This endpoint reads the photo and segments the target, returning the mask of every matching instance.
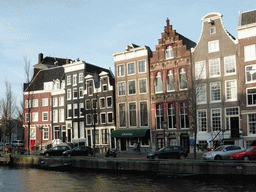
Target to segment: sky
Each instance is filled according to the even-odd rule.
[[[116,52],[124,51],[126,45],[133,43],[140,46],[149,46],[154,52],[166,24],[166,19],[169,18],[170,23],[177,32],[182,35],[197,43],[201,35],[202,25],[201,18],[207,14],[213,12],[217,12],[222,14],[223,24],[227,31],[237,38],[238,15],[239,11],[247,11],[256,9],[256,1],[250,0],[178,0],[107,0],[4,0],[0,0],[0,82],[0,97],[4,97],[5,89],[5,80],[11,83],[12,89],[18,100],[22,100],[22,86],[25,81],[24,62],[25,55],[30,62],[32,66],[38,63],[38,54],[43,52],[44,56],[56,57],[60,58],[79,59],[98,66],[106,68],[111,67],[114,74],[114,60],[112,54]]]

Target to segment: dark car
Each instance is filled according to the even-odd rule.
[[[172,158],[183,159],[188,156],[188,154],[187,149],[184,148],[180,146],[167,146],[169,147],[165,147],[155,152],[147,154],[147,158],[152,159],[167,159]]]
[[[73,156],[92,156],[93,154],[93,149],[91,147],[87,146],[81,146],[77,147],[73,149],[65,151],[63,153],[64,156],[70,156],[68,157]]]
[[[61,146],[56,146],[50,149],[46,150],[42,152],[41,151],[41,155],[43,155],[47,157],[50,156],[61,156],[63,152],[72,149],[67,145],[59,145]]]

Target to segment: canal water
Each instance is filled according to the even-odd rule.
[[[68,172],[64,171],[54,171],[26,168],[18,168],[0,167],[0,192],[32,192],[49,191],[53,192],[57,191],[66,192],[95,191],[145,191],[149,192],[160,191],[194,192],[201,191],[236,191],[236,192],[240,191],[247,192],[256,191],[256,186],[255,177],[248,177],[230,176],[226,177],[212,176],[174,177],[162,176],[154,177],[143,174],[122,172],[117,173],[93,171],[77,171],[73,170]]]

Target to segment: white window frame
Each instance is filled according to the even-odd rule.
[[[73,99],[77,99],[78,97],[78,92],[77,88],[73,88]],[[75,98],[75,91],[77,95]]]
[[[237,107],[229,107],[225,108],[225,130],[231,131],[231,126],[230,122],[231,122],[230,118],[233,117],[237,117],[239,120],[240,113],[240,109],[237,105]],[[234,114],[234,112],[232,114],[228,114],[227,112],[229,109],[237,109],[237,114]],[[227,122],[228,120],[229,122],[229,123]],[[229,127],[226,126],[229,125]],[[233,111],[235,110],[231,110]]]
[[[207,126],[207,122],[208,124],[207,119],[207,110],[205,109],[200,109],[202,110],[197,110],[197,120],[198,132],[203,132],[203,133],[207,132],[208,127]],[[206,125],[205,130],[203,130],[201,122],[202,122],[202,119],[205,119],[206,123]],[[199,117],[199,112],[204,112],[205,113],[205,117]]]
[[[29,113],[25,113],[25,122],[29,122],[30,116],[29,118]]]
[[[147,66],[146,68],[147,64],[146,66],[146,60],[144,59],[145,60],[141,60],[137,61],[138,69],[138,74],[146,73],[147,71]],[[140,71],[141,68],[140,67],[141,64],[144,64],[144,71]]]
[[[207,102],[207,88],[205,83],[201,84],[198,84],[196,87],[196,98],[197,104],[206,104]],[[204,98],[204,100],[203,100],[199,98]],[[200,97],[201,96],[203,97]]]
[[[73,86],[77,85],[78,81],[77,82],[78,78],[77,80],[77,74],[74,74],[73,77]]]
[[[104,97],[100,97],[99,99],[100,109],[105,109],[106,107],[106,98]],[[102,102],[100,101],[104,100],[104,106],[102,106]]]
[[[106,104],[107,108],[112,108],[113,104],[113,101],[112,96],[108,96],[107,98],[106,96]],[[109,97],[111,100],[111,106],[108,105],[108,101]]]
[[[256,87],[249,87],[251,88],[247,88],[246,91],[246,103],[247,107],[256,106],[256,101],[254,102],[253,103],[254,94],[256,98]],[[249,105],[248,100],[248,95],[252,95],[252,104]],[[248,94],[248,91],[252,89],[255,89],[255,95],[254,93],[250,94]]]
[[[48,106],[48,100],[50,99],[46,98],[43,98],[42,101],[42,106],[44,107]]]
[[[74,103],[73,106],[73,118],[78,118],[79,114],[78,104],[76,103]],[[76,116],[75,110],[77,109],[78,111],[78,115]]]
[[[256,58],[256,49],[255,44],[250,45],[244,46],[244,62],[251,61],[255,60]]]
[[[67,104],[67,119],[71,119],[72,117],[72,104]],[[68,112],[71,111],[71,114]]]
[[[81,109],[84,109],[84,103],[82,102],[83,103],[79,103],[79,115],[80,117],[84,117],[84,115],[82,115],[82,113]]]
[[[231,75],[235,75],[236,73],[236,56],[234,55],[230,55],[232,56],[228,56],[224,57],[224,73],[226,76]],[[235,72],[227,72],[227,70],[231,70],[233,67],[234,71]]]
[[[71,100],[72,98],[71,94],[72,95],[71,93],[71,89],[67,89],[67,100]]]
[[[195,62],[195,76],[196,80],[205,79],[206,79],[206,62],[204,59],[203,61],[199,61]]]
[[[127,64],[127,74],[128,76],[136,74],[136,71],[135,62],[130,62],[128,63]],[[134,72],[130,72],[129,70],[129,66],[133,66]]]
[[[54,110],[53,111],[53,123],[58,123],[58,110],[56,109]]]
[[[255,129],[254,127],[255,131],[253,132],[255,132],[255,133],[254,133],[250,133],[254,131],[252,131],[251,132],[251,128],[250,124],[255,125],[256,123],[256,113],[250,113],[252,114],[247,114],[247,124],[248,130],[247,128],[248,132],[248,135],[251,136],[255,136],[256,135],[256,131],[256,126]],[[253,117],[254,121],[250,121],[249,115],[250,116],[255,116]]]
[[[142,101],[139,101],[139,123],[140,127],[149,127],[149,120],[148,105],[148,101],[146,100]],[[147,112],[146,110],[147,116],[147,126],[141,124],[142,121],[140,120],[142,119],[141,114],[141,103],[145,103],[146,101],[147,108]]]
[[[215,108],[211,109],[211,124],[212,130],[213,132],[217,132],[221,130],[222,124],[222,113],[221,108]],[[220,126],[218,130],[214,130],[213,125],[213,111],[215,110],[219,110],[220,114],[219,118],[220,122]]]
[[[215,40],[213,41],[209,41],[208,44],[208,53],[217,52],[219,51],[219,40]]]
[[[225,81],[225,91],[226,101],[237,101],[237,80],[235,79],[233,80],[231,80]],[[228,83],[230,82],[232,83],[231,87],[228,87]],[[228,98],[228,95],[231,95],[231,98]],[[231,94],[228,93],[231,92]]]
[[[36,99],[33,99],[33,107],[35,108],[39,106],[39,102],[38,101],[40,100]]]
[[[71,75],[68,75],[67,78],[67,85],[71,85]]]
[[[245,66],[245,77],[246,83],[249,83],[247,84],[252,83],[256,83],[256,68],[256,64],[252,64],[254,65],[249,65]],[[249,80],[248,82],[248,77],[247,73],[249,73],[251,78],[250,82]],[[253,68],[251,70],[247,70],[250,68]],[[254,76],[255,78],[253,78]]]
[[[53,107],[58,107],[58,97],[53,97]]]
[[[85,108],[86,110],[90,110],[92,108],[91,103],[92,102],[88,99],[86,100],[85,101]],[[91,104],[90,105],[90,108],[87,108],[87,103]]]
[[[79,98],[83,98],[84,96],[83,91],[83,87],[79,87],[79,93],[78,91]],[[79,94],[82,93],[82,95]]]
[[[218,82],[214,82],[210,83],[210,99],[211,103],[221,102],[221,87],[221,83],[219,80]],[[219,96],[220,98],[219,100],[212,100],[212,94],[214,93],[211,93],[215,90],[212,89],[212,85],[215,84],[219,83],[217,84],[219,84],[219,88],[220,92]]]
[[[49,140],[49,128],[47,127],[43,127],[43,140]]]
[[[166,59],[170,59],[174,58],[174,53],[173,46],[170,45],[166,47],[165,53],[165,57]]]
[[[156,74],[155,79],[155,83],[154,81],[155,87],[155,93],[163,93],[163,82],[162,78],[162,74],[159,70]],[[158,86],[160,86],[160,87],[162,90],[158,91],[157,90],[157,82],[160,80],[161,81],[161,85],[159,85]]]
[[[48,121],[49,117],[48,118],[48,113],[49,112],[46,111],[42,112],[42,121]],[[46,118],[47,116],[47,118],[48,119],[44,120],[44,115],[47,114]]]
[[[117,92],[118,90],[118,95],[119,97],[127,95],[126,94],[126,85],[125,81],[122,81],[117,83],[118,88]],[[124,89],[123,87],[124,92],[125,93],[120,95],[120,89],[119,91],[120,87],[121,84],[124,84]]]
[[[32,122],[38,122],[38,112],[33,112],[32,115]]]
[[[103,84],[102,87],[103,92],[107,92],[108,90],[108,85],[107,84]],[[104,87],[106,87],[106,90],[104,90]]]
[[[179,90],[187,90],[187,81],[188,83],[187,74],[187,68],[183,67],[182,67],[180,68],[179,69]],[[186,88],[181,88],[182,79],[182,75],[184,75],[185,73]],[[182,71],[183,70],[185,71]]]
[[[79,83],[83,83],[83,73],[79,73]]]
[[[126,107],[126,103],[118,103],[118,115],[119,119],[118,117],[119,122],[118,123],[120,128],[123,128],[127,126],[127,114]],[[124,124],[126,125],[122,126],[120,124],[120,105],[124,105]]]
[[[65,120],[65,118],[64,109],[59,109],[59,122],[64,122]]]
[[[108,124],[113,123],[113,117],[114,119],[113,114],[113,112],[107,112],[107,116],[106,119],[107,117],[107,122]],[[109,118],[108,114],[112,114],[112,118],[110,122],[109,120]]]
[[[60,96],[62,97],[59,97],[59,106],[64,106],[64,96]]]
[[[107,119],[106,114],[107,113],[103,112],[101,113],[100,114],[100,123],[102,124],[106,124],[107,123]],[[105,115],[105,122],[102,122],[102,115]]]
[[[86,114],[86,125],[92,125],[92,120],[93,122],[92,115],[91,114]],[[88,118],[90,118],[90,123],[88,123]]]
[[[129,119],[129,126],[130,128],[135,127],[137,127],[137,103],[135,102],[129,102],[128,105],[128,111],[129,115],[128,113]],[[136,117],[135,121],[135,125],[131,125],[130,117],[131,118],[130,104],[135,104],[135,117]]]
[[[119,64],[121,65],[117,65],[117,77],[124,77],[125,75],[125,65],[123,64]],[[123,70],[122,71],[122,69],[123,69]]]
[[[128,95],[136,95],[136,80],[132,79],[134,80],[129,80],[128,83],[128,87],[127,85],[128,91]],[[130,93],[130,83],[133,82],[134,82],[134,88],[135,90],[134,89],[135,93]]]
[[[220,62],[220,58],[216,58],[212,59],[209,59],[209,77],[211,78],[220,77],[221,75]]]
[[[138,82],[139,94],[147,94],[148,90],[147,92],[147,79],[145,78],[140,78],[142,79],[138,79]],[[141,85],[141,81],[145,81],[145,92],[141,92],[140,85]]]
[[[174,74],[174,70],[168,70],[167,75],[167,92],[174,92],[175,90],[175,82],[174,77],[175,79]],[[169,87],[171,86],[169,86],[170,82],[169,81],[170,77],[172,77],[172,82],[174,85],[174,89],[170,89]]]

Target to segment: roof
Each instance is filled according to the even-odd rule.
[[[251,23],[256,23],[256,10],[251,10],[253,11],[241,12],[239,14],[239,24],[240,26],[244,25],[253,24]]]
[[[54,57],[50,57],[48,56],[44,58],[43,58],[42,62],[34,65],[33,67],[35,68],[42,69],[53,68],[51,67],[61,66],[67,63],[65,62],[68,60],[70,61],[70,59],[58,58]]]

